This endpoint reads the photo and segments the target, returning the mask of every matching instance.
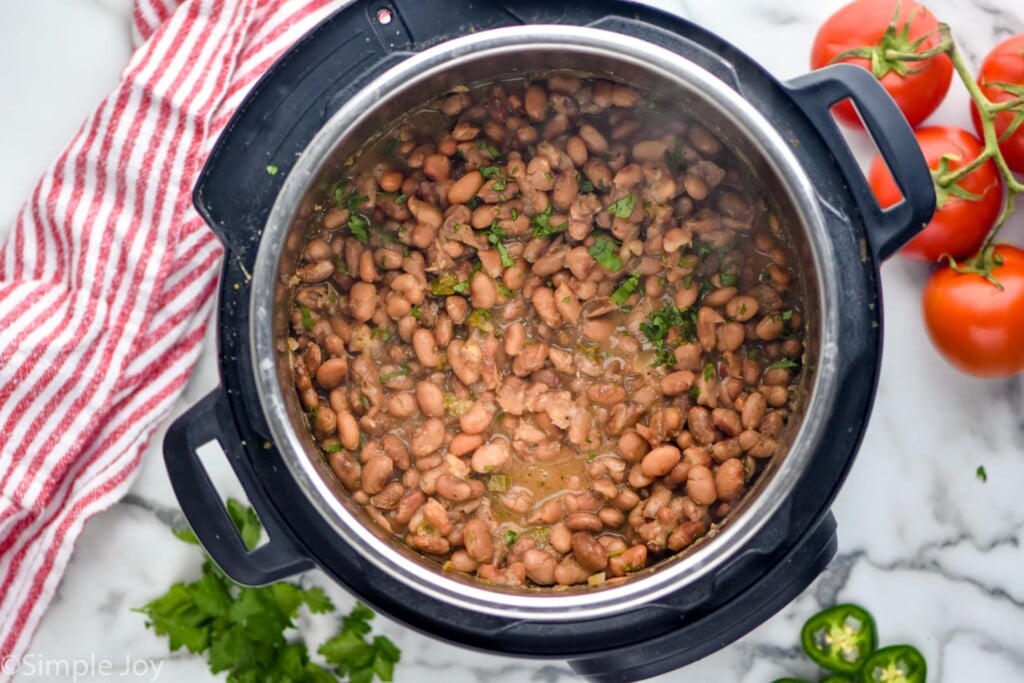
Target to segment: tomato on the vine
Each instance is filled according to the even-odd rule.
[[[945,254],[958,258],[964,258],[975,253],[998,217],[1002,207],[1004,182],[991,158],[948,189],[936,186],[937,209],[930,223],[901,250],[905,256],[933,262]],[[983,149],[982,143],[971,133],[957,127],[937,126],[917,129],[915,135],[930,168],[942,172],[953,171],[966,165],[979,156]],[[900,202],[902,195],[883,159],[877,156],[872,162],[868,175],[869,183],[880,205],[884,208]]]
[[[910,124],[915,127],[927,118],[942,102],[950,86],[953,73],[952,63],[947,55],[940,54],[923,61],[903,62],[887,58],[886,52],[921,53],[939,44],[938,21],[927,9],[912,0],[904,0],[894,21],[898,0],[856,0],[839,10],[825,21],[816,35],[811,54],[811,68],[817,69],[835,62],[850,63],[871,71],[893,98]],[[843,101],[833,109],[837,118],[850,126],[863,127],[850,101]]]
[[[1001,288],[980,274],[973,272],[958,272],[948,265],[943,266],[930,277],[923,292],[923,315],[930,337],[941,354],[952,364],[963,372],[982,377],[1008,376],[1024,370],[1024,250],[1002,243],[994,248],[992,276],[999,281]]]
[[[977,81],[982,91],[989,100],[996,104],[1024,97],[1024,34],[1018,34],[997,45],[984,59]],[[996,134],[1001,141],[999,147],[1010,169],[1024,174],[1024,103],[1019,107],[997,113],[994,121]],[[971,102],[971,113],[975,128],[980,136],[982,132],[981,122],[976,103]],[[1008,128],[1016,126],[1006,139],[1002,139]]]

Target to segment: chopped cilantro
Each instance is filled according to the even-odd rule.
[[[278,174],[279,169],[276,165],[272,164],[268,164],[266,167],[266,171],[269,175],[273,176]]]
[[[735,286],[738,282],[738,276],[735,274],[726,272],[722,272],[720,275],[721,286],[726,287],[730,287]]]
[[[401,367],[391,372],[379,374],[379,381],[382,383],[386,383],[396,378],[406,376],[409,371],[408,363],[403,363]]]
[[[418,306],[414,305],[410,309],[410,314],[415,320],[420,320],[422,316],[422,311]]]
[[[506,529],[504,535],[504,541],[506,546],[510,546],[514,544],[520,537],[519,533],[511,529]]]
[[[984,466],[979,466],[976,470],[976,476],[982,483],[986,483],[988,478],[986,470]]]
[[[670,330],[674,328],[678,331],[683,341],[690,341],[695,338],[696,328],[696,313],[693,308],[680,309],[672,303],[668,303],[662,308],[652,313],[647,321],[640,324],[639,328],[641,333],[654,349],[656,353],[654,366],[674,364],[674,350],[669,343],[668,338]]]
[[[340,452],[343,448],[340,443],[332,443],[324,446],[323,450],[328,453]]]
[[[635,208],[637,201],[636,195],[630,194],[612,203],[608,207],[608,211],[617,217],[622,218],[626,218],[631,215]]]
[[[349,275],[350,273],[347,264],[343,261],[339,260],[336,264],[335,269],[335,273],[338,275]]]
[[[623,268],[623,263],[617,252],[619,246],[612,240],[600,234],[593,245],[588,250],[591,256],[601,265],[611,272],[617,272]]]
[[[485,152],[490,156],[492,160],[498,160],[501,156],[501,151],[489,142],[482,140],[476,143],[477,148]]]
[[[712,363],[706,363],[703,369],[703,378],[705,381],[709,381],[713,380],[716,374],[716,369]]]
[[[357,240],[363,244],[367,244],[369,237],[369,225],[368,221],[358,214],[352,213],[348,220],[347,226],[350,232]]]
[[[500,227],[496,218],[488,230],[488,241],[499,252],[502,268],[511,268],[514,264],[502,240],[506,236],[507,231]]]
[[[550,182],[554,182],[554,176],[550,171],[544,173],[544,177]]]
[[[408,196],[404,193],[399,195],[394,199],[394,203],[397,205],[405,204],[408,200]]]
[[[430,283],[430,291],[433,296],[448,296],[457,293],[466,291],[469,286],[469,282],[459,282],[453,273],[447,272],[441,274],[437,279]]]
[[[314,326],[314,321],[311,312],[309,308],[305,306],[300,306],[299,309],[303,325],[306,330],[312,330]]]
[[[550,203],[547,208],[542,212],[534,216],[531,222],[534,225],[532,233],[534,237],[545,238],[564,231],[567,229],[568,225],[567,221],[557,225],[550,225],[550,218],[553,211],[553,207]]]
[[[485,179],[491,180],[495,181],[490,184],[492,189],[499,192],[505,190],[507,185],[507,179],[502,176],[500,167],[494,166],[485,166],[480,169],[481,173]]]
[[[640,273],[633,273],[616,288],[610,296],[610,300],[620,306],[626,304],[629,299],[639,286],[640,278]]]
[[[780,317],[782,321],[788,321],[792,318],[793,310],[788,309],[781,313]]]
[[[593,193],[595,189],[593,184],[587,179],[581,176],[578,176],[578,189],[580,193],[584,194]]]
[[[767,369],[790,369],[798,367],[798,363],[788,358],[784,358],[769,365]]]
[[[514,297],[515,293],[501,282],[497,282],[496,286],[499,292],[504,296],[508,298]]]

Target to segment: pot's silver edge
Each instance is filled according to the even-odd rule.
[[[696,65],[663,48],[618,33],[583,27],[537,25],[496,29],[451,40],[412,57],[386,72],[352,97],[324,126],[300,157],[283,186],[270,213],[253,270],[249,333],[258,394],[267,423],[289,470],[316,509],[345,542],[376,568],[440,601],[469,610],[511,618],[558,621],[601,617],[630,610],[706,576],[746,545],[787,498],[814,454],[809,445],[819,442],[836,396],[838,310],[834,307],[839,288],[834,270],[824,266],[835,261],[812,183],[779,133],[740,95]],[[456,582],[438,573],[428,572],[384,543],[343,507],[311,465],[288,419],[276,369],[272,325],[273,303],[282,245],[295,212],[308,187],[344,131],[369,116],[381,99],[429,78],[483,52],[510,52],[525,46],[606,54],[610,51],[623,60],[658,72],[670,81],[698,88],[741,128],[748,130],[790,191],[805,226],[814,260],[821,328],[816,377],[808,399],[808,410],[786,457],[771,482],[747,510],[719,533],[712,546],[643,577],[612,588],[571,594],[505,593]]]

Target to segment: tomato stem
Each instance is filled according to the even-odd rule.
[[[944,196],[957,193],[948,191],[961,180],[991,159],[1004,182],[1006,190],[998,218],[986,236],[977,253],[970,260],[970,265],[955,267],[958,272],[975,272],[999,286],[998,280],[992,275],[992,268],[998,265],[993,258],[993,244],[999,232],[1014,209],[1015,195],[1024,193],[1024,185],[1015,178],[999,148],[1000,139],[995,130],[995,116],[1001,112],[1019,109],[1024,103],[1024,96],[996,104],[987,98],[972,76],[971,70],[956,45],[950,27],[940,22],[938,31],[940,36],[939,43],[928,51],[907,53],[893,50],[885,51],[885,60],[910,62],[929,60],[941,54],[947,55],[978,111],[982,129],[983,151],[969,163],[954,170],[934,172],[933,177],[939,195]]]

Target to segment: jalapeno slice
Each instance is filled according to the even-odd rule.
[[[870,655],[865,662],[860,674],[862,683],[925,683],[927,676],[927,667],[924,657],[915,647],[908,645],[895,645],[883,648]]]
[[[858,672],[868,657],[877,648],[877,631],[874,619],[865,609],[853,604],[840,604],[815,614],[805,623],[801,632],[801,642],[806,653],[815,663],[832,672],[844,674],[854,674]]]

